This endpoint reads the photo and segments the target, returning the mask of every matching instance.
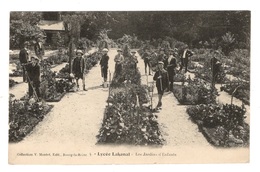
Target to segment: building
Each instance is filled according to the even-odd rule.
[[[42,19],[37,26],[45,32],[46,39],[45,40],[45,46],[47,49],[48,45],[50,47],[58,47],[59,45],[64,43],[65,32],[65,28],[64,23],[65,22],[61,21],[61,16],[59,12],[42,12]]]

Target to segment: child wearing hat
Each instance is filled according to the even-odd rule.
[[[78,81],[80,79],[82,79],[83,89],[84,91],[88,91],[87,90],[85,86],[85,61],[83,57],[84,54],[82,50],[76,50],[76,57],[73,61],[72,67],[72,71],[74,75],[76,80],[77,87],[79,90],[79,86]]]
[[[156,80],[156,85],[158,93],[158,103],[156,107],[156,109],[157,109],[161,108],[162,104],[162,97],[164,93],[164,90],[168,88],[169,84],[168,73],[164,68],[164,62],[160,61],[158,63],[158,69],[155,73],[153,79],[155,82]]]
[[[30,98],[32,97],[34,93],[33,89],[35,89],[35,92],[37,96],[38,101],[41,96],[39,88],[40,88],[40,73],[39,58],[35,56],[32,56],[31,59],[31,63],[27,64],[26,67],[28,78],[29,97]]]

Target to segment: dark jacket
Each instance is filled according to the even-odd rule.
[[[188,60],[189,57],[191,57],[193,54],[192,51],[189,50],[186,51],[186,53],[185,53],[185,50],[181,53],[181,57],[179,58]],[[185,54],[184,54],[185,53]],[[184,57],[184,58],[183,58]]]
[[[168,58],[165,62],[165,63],[167,67],[168,68],[172,68],[173,69],[177,67],[177,62],[175,57],[174,57],[170,60],[170,64],[169,61],[169,56]]]
[[[213,57],[210,61],[211,65],[211,69],[213,73],[219,72],[221,64],[219,60],[217,58]]]
[[[29,59],[29,55],[27,50],[24,48],[22,49],[21,50],[19,54],[19,57],[20,63],[27,63]]]
[[[145,62],[149,62],[150,56],[149,58],[149,54],[145,52],[142,57],[142,58]]]
[[[103,67],[107,68],[108,66],[109,57],[106,53],[105,55],[103,55],[100,61],[101,68],[102,67]]]
[[[154,75],[153,80],[156,81],[156,87],[159,88],[162,86],[162,90],[166,90],[164,89],[168,88],[169,84],[168,72],[167,71],[163,69],[161,72],[160,70],[156,71],[156,73]],[[160,76],[162,76],[162,78],[160,79],[157,78]]]
[[[85,61],[83,57],[76,57],[73,61],[72,69],[73,73],[78,74],[83,74],[85,71]]]
[[[39,85],[40,81],[40,68],[39,64],[36,64],[34,67],[31,63],[26,66],[28,76],[32,82],[33,81],[36,85],[38,83]]]

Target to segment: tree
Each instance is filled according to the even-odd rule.
[[[23,45],[24,41],[33,41],[37,35],[42,35],[43,33],[37,25],[41,18],[41,17],[40,13],[34,12],[11,12],[10,15],[10,49],[17,48],[21,47]]]

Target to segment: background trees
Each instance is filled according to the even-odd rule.
[[[109,38],[116,39],[121,38],[124,34],[131,35],[135,35],[138,39],[145,40],[157,40],[160,38],[164,39],[166,36],[174,38],[194,47],[206,46],[217,47],[227,43],[221,38],[228,32],[236,38],[233,43],[235,47],[244,48],[249,48],[250,44],[250,11],[118,11],[108,12],[110,11],[92,12],[59,12],[66,28],[70,27],[70,32],[75,39],[76,40],[82,36],[95,42],[98,38],[100,31],[105,30],[111,30],[108,34]],[[11,12],[10,17],[10,40],[11,46],[17,46],[21,40],[28,39],[39,31],[36,25],[42,17],[51,19],[53,15],[49,12]]]

